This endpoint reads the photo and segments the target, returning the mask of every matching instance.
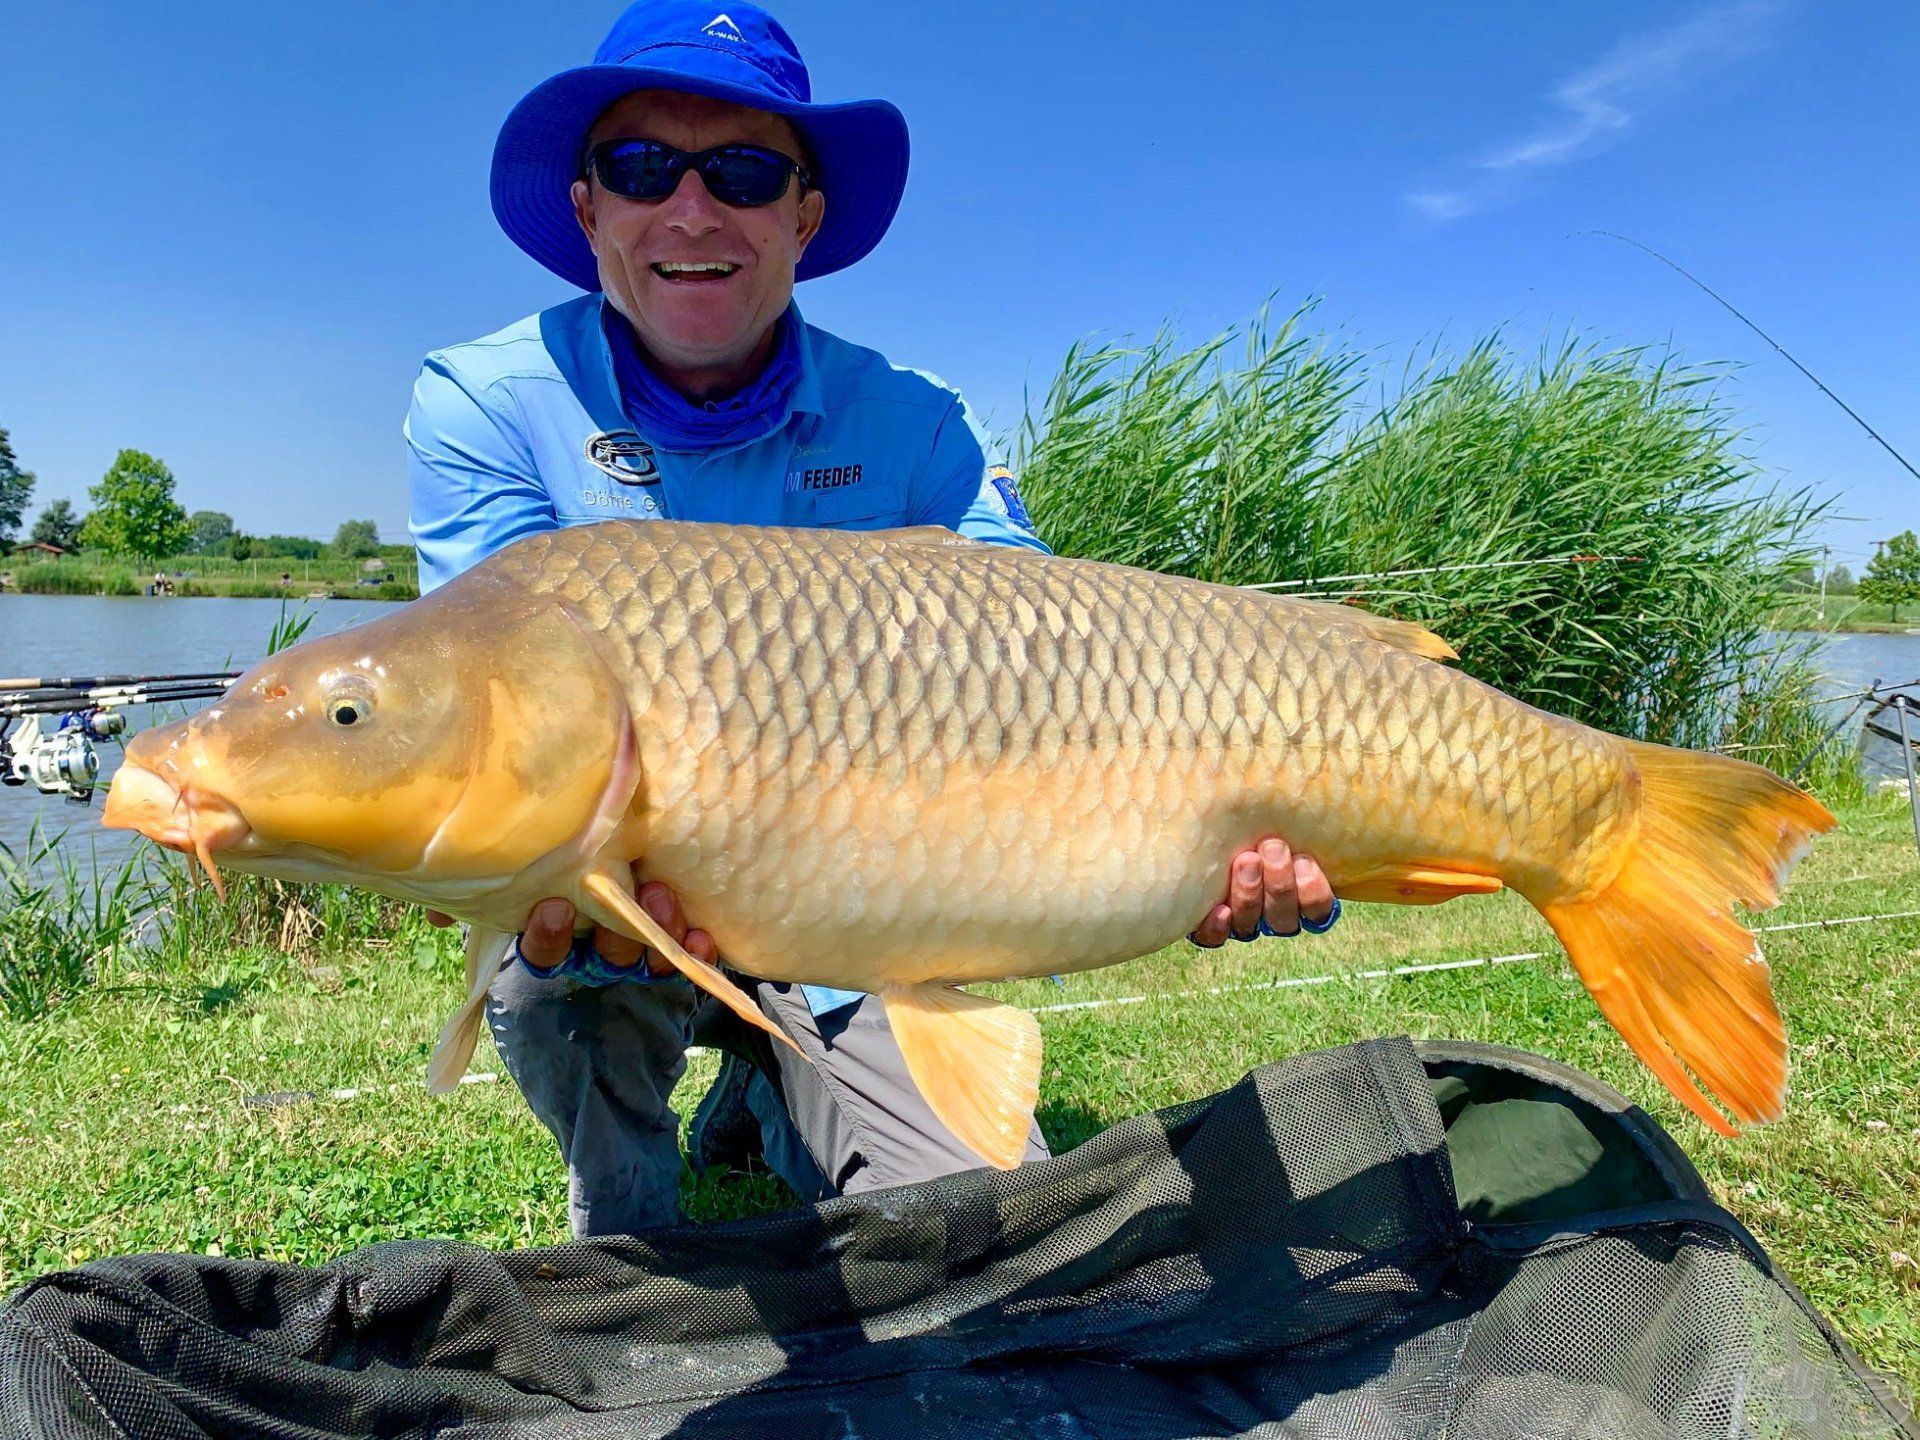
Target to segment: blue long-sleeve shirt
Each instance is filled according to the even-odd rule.
[[[481,339],[434,352],[425,359],[407,420],[412,533],[419,552],[422,590],[430,590],[522,535],[619,517],[865,529],[937,523],[979,540],[1046,550],[1025,515],[1008,473],[958,392],[924,372],[894,366],[879,354],[802,323],[801,368],[784,421],[762,440],[699,451],[672,451],[636,434],[621,405],[601,321],[602,296],[595,293],[555,307]]]
[[[549,529],[610,519],[660,519],[855,529],[937,524],[982,541],[1046,550],[1027,517],[1012,478],[958,392],[930,374],[894,366],[882,356],[801,321],[800,370],[783,421],[761,440],[696,451],[673,451],[636,432],[621,403],[603,327],[604,296],[594,293],[541,312],[492,335],[434,352],[424,361],[405,426],[411,499],[410,527],[419,554],[421,589],[431,590],[516,539]],[[857,993],[806,987],[810,1006],[819,1014],[858,998]]]

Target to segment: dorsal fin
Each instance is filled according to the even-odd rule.
[[[1317,618],[1344,624],[1359,630],[1380,643],[1436,661],[1450,661],[1458,658],[1457,652],[1441,637],[1416,623],[1396,620],[1376,615],[1366,610],[1332,601],[1310,600],[1287,596],[1268,596],[1269,599],[1303,607]]]

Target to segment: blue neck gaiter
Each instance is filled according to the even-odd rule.
[[[771,433],[786,418],[788,403],[801,374],[800,317],[792,304],[777,322],[774,349],[762,371],[737,394],[721,399],[698,402],[687,399],[665,382],[643,359],[632,326],[610,305],[603,305],[603,328],[608,340],[623,410],[643,438],[668,450],[692,451],[757,440]]]

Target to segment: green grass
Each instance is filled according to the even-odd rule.
[[[491,1077],[438,1101],[422,1090],[424,1064],[459,987],[451,941],[408,913],[340,893],[267,898],[286,916],[279,934],[219,932],[205,915],[182,953],[144,970],[112,963],[93,986],[36,1021],[0,1020],[0,1293],[41,1272],[109,1254],[164,1249],[319,1263],[378,1239],[445,1235],[503,1248],[565,1239],[565,1177],[554,1147],[483,1044],[474,1071]],[[1201,952],[1187,946],[1089,975],[999,987],[1024,1005],[1151,993],[1152,1003],[1048,1015],[1041,1118],[1056,1148],[1072,1145],[1125,1116],[1226,1087],[1253,1065],[1379,1033],[1475,1038],[1514,1044],[1571,1061],[1618,1086],[1668,1124],[1730,1207],[1875,1366],[1920,1379],[1920,1268],[1920,1144],[1920,919],[1773,934],[1765,939],[1796,1045],[1793,1096],[1784,1122],[1731,1142],[1711,1136],[1637,1067],[1559,957],[1470,970],[1210,996],[1184,992],[1296,976],[1554,948],[1545,927],[1522,903],[1504,896],[1418,911],[1358,906],[1331,937]],[[1905,810],[1885,799],[1846,806],[1843,830],[1819,843],[1771,923],[1920,908],[1920,871]],[[684,1182],[689,1212],[708,1220],[775,1208],[789,1197],[763,1174]],[[688,1111],[714,1072],[712,1056],[696,1056],[677,1098]],[[248,1101],[280,1091],[311,1096],[268,1106]]]
[[[385,572],[394,578],[377,586],[358,583],[364,574],[358,561],[326,559],[308,561],[279,557],[239,560],[224,557],[192,555],[142,562],[90,554],[44,559],[16,555],[5,567],[13,576],[13,587],[22,593],[142,595],[157,569],[172,577],[176,597],[213,596],[232,598],[306,597],[323,593],[334,598],[397,600],[417,599],[417,559],[410,554],[385,559]],[[278,579],[283,572],[291,577],[284,586]]]
[[[1796,594],[1779,597],[1771,622],[1776,628],[1813,631],[1853,631],[1899,633],[1920,629],[1920,605],[1908,603],[1898,607],[1861,601],[1856,595],[1835,593],[1828,595],[1823,614],[1819,595]]]

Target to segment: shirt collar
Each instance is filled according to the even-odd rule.
[[[797,414],[823,418],[826,413],[823,390],[815,349],[815,334],[804,320],[796,301],[790,301],[786,317],[796,330],[799,341],[800,375],[794,386],[788,405],[788,420]],[[602,374],[610,393],[617,398],[619,392],[610,347],[605,334],[605,325],[611,310],[610,303],[602,292],[596,315],[597,344],[602,364]]]
[[[818,417],[826,414],[822,384],[815,355],[814,334],[804,321],[796,302],[791,302],[787,313],[790,322],[795,326],[799,338],[800,374],[791,395],[789,409],[790,414],[806,414]]]

